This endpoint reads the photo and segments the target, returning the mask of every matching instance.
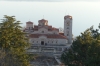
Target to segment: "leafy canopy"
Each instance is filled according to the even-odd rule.
[[[80,34],[82,35],[77,36],[75,40],[73,42],[71,47],[69,48],[71,49],[69,49],[62,54],[61,59],[64,64],[70,66],[100,66],[100,36],[99,29],[94,30],[92,26],[91,28],[88,29],[84,32]]]
[[[0,66],[29,66],[29,57],[26,53],[26,48],[30,47],[29,46],[28,40],[25,36],[25,33],[20,29],[23,28],[19,25],[21,24],[20,21],[16,21],[15,17],[13,16],[9,16],[5,15],[4,18],[0,24],[0,49],[4,50],[2,51],[5,52],[5,56],[4,57],[6,58],[1,59],[4,61],[1,62],[0,63],[4,62],[2,63],[4,64]]]

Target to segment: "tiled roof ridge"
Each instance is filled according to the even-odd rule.
[[[67,39],[66,36],[58,34],[30,34],[30,36],[28,37],[35,38],[39,38],[41,36],[47,36],[45,37],[50,38],[63,39]]]

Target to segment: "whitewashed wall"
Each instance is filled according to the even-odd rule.
[[[45,28],[42,28],[38,29],[38,31],[35,31],[31,34],[59,34],[59,32],[55,30],[51,31],[47,31],[49,30]],[[44,31],[44,33],[41,32]]]
[[[26,24],[26,29],[28,29],[30,28],[28,27],[33,28],[33,24]]]
[[[30,38],[30,43],[35,44],[41,44],[41,41],[44,41],[44,43],[51,44],[65,44],[69,42],[65,39],[60,39],[48,38],[45,36],[41,36],[38,38]]]
[[[49,31],[45,28],[40,28],[38,31],[39,34],[47,34],[48,32]],[[44,33],[41,32],[44,31]]]

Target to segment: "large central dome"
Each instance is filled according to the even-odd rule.
[[[38,22],[40,26],[47,25],[48,25],[48,20],[42,19],[38,21]]]

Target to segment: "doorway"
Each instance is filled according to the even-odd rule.
[[[44,45],[44,41],[41,41],[41,45]]]

